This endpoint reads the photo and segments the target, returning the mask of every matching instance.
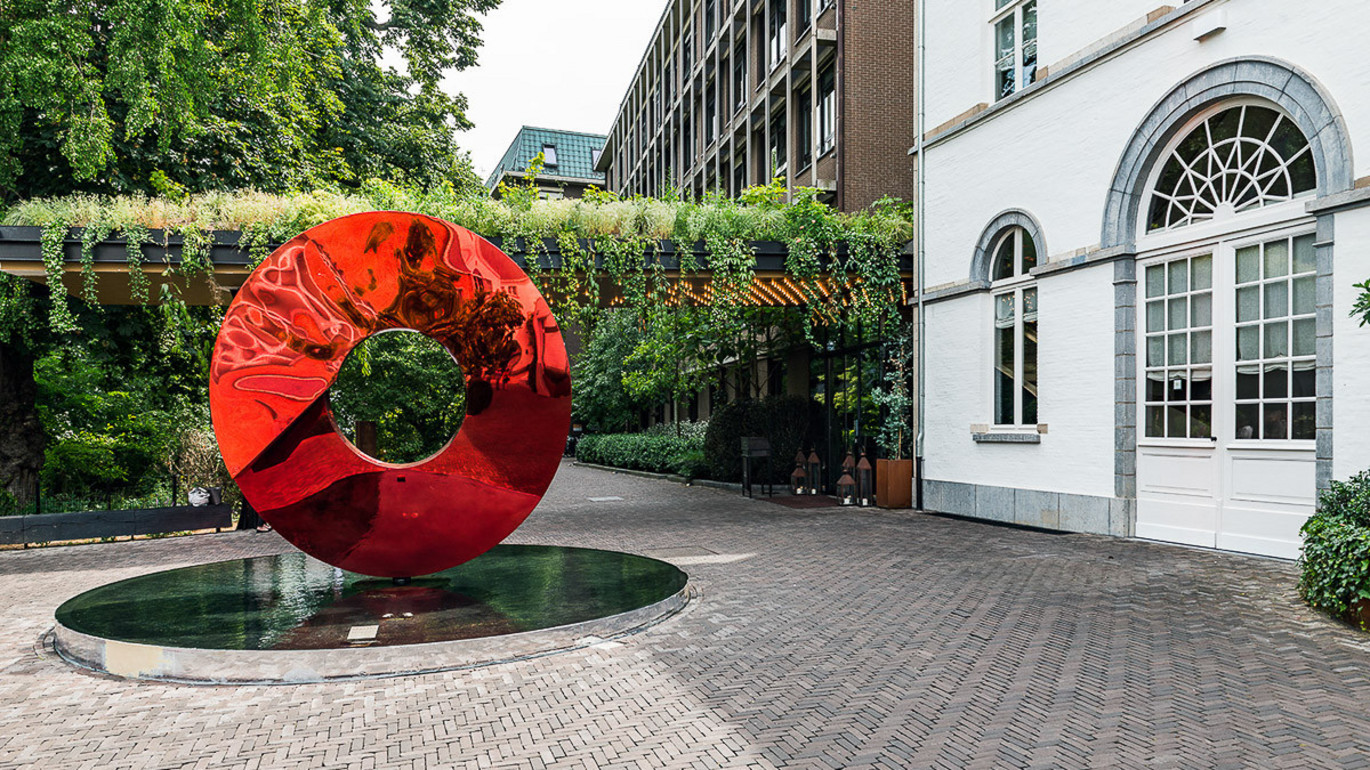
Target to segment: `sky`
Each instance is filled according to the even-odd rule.
[[[449,91],[464,93],[469,100],[468,116],[477,127],[458,135],[458,145],[471,152],[474,167],[482,179],[496,166],[522,125],[607,134],[623,97],[666,4],[666,0],[503,0],[501,6],[483,18],[484,33],[477,66],[449,76],[444,84]]]

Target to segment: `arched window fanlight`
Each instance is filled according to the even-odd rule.
[[[1030,234],[1023,227],[1011,227],[1000,238],[991,263],[991,281],[998,281],[1028,274],[1037,264],[1036,246]]]
[[[1148,218],[1148,232],[1174,229],[1213,219],[1219,211],[1241,212],[1289,200],[1315,190],[1317,183],[1316,169],[1307,138],[1290,119],[1273,109],[1245,104],[1216,113],[1190,132],[1171,153],[1153,189]]]

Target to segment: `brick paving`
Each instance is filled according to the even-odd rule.
[[[124,577],[181,565],[287,550],[278,536],[249,533],[0,553],[0,768],[723,768],[1173,768],[1370,767],[1370,638],[1304,609],[1293,591],[1295,568],[1288,563],[1090,536],[1041,534],[918,514],[834,509],[796,511],[724,492],[565,466],[544,504],[513,540],[660,553],[690,571],[699,596],[682,615],[615,645],[471,670],[405,678],[280,687],[201,687],[116,680],[77,671],[46,654],[39,643],[58,604],[78,592]]]

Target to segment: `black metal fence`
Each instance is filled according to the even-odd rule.
[[[231,527],[233,510],[229,504],[202,506],[180,506],[150,509],[0,516],[0,545],[29,545],[54,542],[119,537],[142,536],[211,529],[220,530]]]

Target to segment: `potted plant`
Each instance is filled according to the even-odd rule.
[[[886,339],[884,346],[886,360],[885,383],[871,394],[884,411],[884,418],[876,437],[885,457],[876,461],[876,502],[879,507],[891,509],[912,508],[913,474],[914,464],[909,451],[912,438],[912,408],[913,404],[911,384],[913,348],[913,332],[911,324],[898,325],[896,332]]]

